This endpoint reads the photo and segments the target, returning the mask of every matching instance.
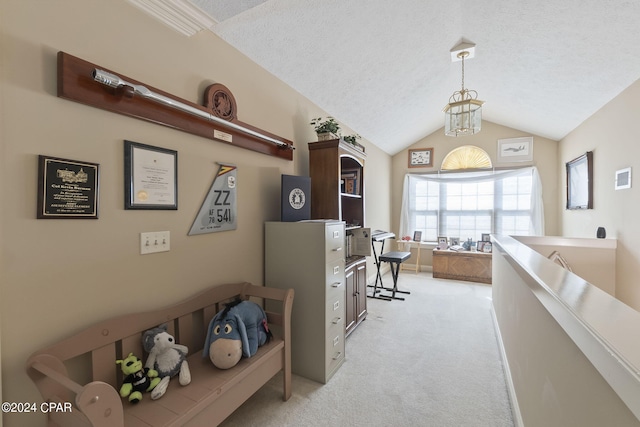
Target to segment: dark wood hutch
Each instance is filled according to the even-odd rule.
[[[311,184],[311,219],[337,219],[345,222],[347,239],[353,230],[364,226],[365,197],[364,174],[364,166],[366,154],[358,148],[339,139],[314,142],[308,143]],[[367,317],[367,287],[366,258],[362,256],[346,254],[345,274],[346,278],[346,335],[350,333]]]

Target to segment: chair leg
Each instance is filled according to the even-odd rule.
[[[411,293],[408,291],[402,291],[397,289],[397,283],[400,267],[400,263],[396,263],[390,263],[391,272],[394,284],[393,288],[384,288],[384,289],[392,292],[391,296],[387,295],[382,295],[382,296],[393,299],[400,300],[405,300],[405,298],[396,296],[396,293],[409,294]],[[394,264],[396,265],[394,270]]]

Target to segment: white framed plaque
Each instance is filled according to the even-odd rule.
[[[125,209],[140,209],[178,210],[177,195],[177,151],[162,148],[125,140],[124,149],[125,171]]]

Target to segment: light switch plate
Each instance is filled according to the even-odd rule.
[[[161,252],[165,252],[170,250],[170,231],[161,231],[159,232],[148,232],[140,234],[140,254],[147,254]]]

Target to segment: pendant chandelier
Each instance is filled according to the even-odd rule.
[[[462,79],[461,90],[453,93],[444,109],[445,117],[445,135],[453,137],[471,135],[477,133],[481,130],[482,110],[483,101],[477,99],[477,92],[474,90],[469,90],[464,87],[464,62],[466,58],[471,59],[474,55],[475,45],[467,42],[462,42],[451,50],[452,61],[461,61],[462,65]]]

